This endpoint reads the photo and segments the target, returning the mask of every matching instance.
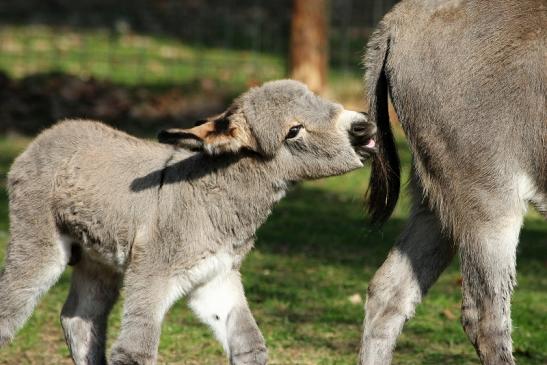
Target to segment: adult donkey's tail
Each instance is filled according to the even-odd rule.
[[[372,163],[372,169],[369,187],[367,191],[368,210],[372,223],[381,224],[387,220],[393,211],[397,202],[400,189],[400,164],[389,120],[388,107],[388,80],[385,70],[385,66],[390,44],[388,26],[383,21],[371,37],[368,44],[365,58],[366,74],[366,83],[368,91],[369,107],[369,116],[371,121],[377,124],[378,132],[377,137],[378,153]]]

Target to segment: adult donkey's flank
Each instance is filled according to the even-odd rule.
[[[388,121],[387,102],[389,92],[414,156],[412,186],[414,197],[412,214],[401,237],[369,285],[360,364],[386,364],[390,362],[396,339],[406,321],[413,315],[415,307],[451,260],[455,252],[459,252],[463,279],[462,323],[483,364],[513,364],[511,333],[510,302],[515,280],[515,257],[519,233],[528,202],[532,203],[543,215],[547,215],[547,115],[546,104],[547,82],[546,36],[547,20],[545,0],[501,0],[479,1],[451,0],[407,0],[397,5],[383,20],[369,42],[366,60],[371,121],[378,123],[380,156],[374,163],[369,205],[374,220],[383,221],[389,216],[396,202],[399,189],[399,165]]]
[[[344,173],[362,166],[362,161],[375,151],[373,136],[377,128],[362,114],[346,110],[313,94],[302,83],[287,80],[268,83],[249,91],[236,100],[227,111],[188,130],[166,130],[159,135],[160,141],[187,147],[195,151],[138,139],[95,122],[69,121],[61,123],[42,133],[15,162],[8,176],[10,204],[11,236],[4,270],[0,279],[0,345],[10,341],[32,311],[39,296],[55,283],[70,260],[74,265],[71,290],[62,311],[61,322],[75,364],[105,364],[105,335],[107,316],[117,296],[124,276],[125,300],[121,331],[112,351],[110,364],[155,364],[163,317],[174,301],[185,295],[189,295],[189,304],[202,321],[211,326],[233,364],[265,364],[267,360],[264,340],[248,307],[238,271],[242,259],[252,246],[254,233],[292,182]]]

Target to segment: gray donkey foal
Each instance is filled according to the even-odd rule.
[[[387,115],[388,91],[407,136],[414,158],[412,188],[414,195],[413,210],[403,234],[369,285],[361,357],[361,365],[389,364],[398,334],[431,285],[459,251],[463,281],[462,323],[483,364],[513,364],[511,336],[510,299],[516,279],[516,248],[525,210],[529,201],[547,216],[547,70],[546,47],[547,5],[545,0],[408,0],[400,3],[386,16],[370,40],[366,59],[371,121],[378,123],[379,158],[374,161],[370,200],[373,217],[380,221],[387,218],[395,205],[399,188],[399,166]]]
[[[31,313],[39,297],[55,283],[69,262],[75,264],[70,292],[62,311],[61,322],[75,364],[104,364],[107,316],[119,293],[122,276],[125,295],[121,332],[113,347],[110,364],[155,364],[162,320],[166,312],[177,299],[188,295],[190,306],[201,320],[211,327],[233,364],[266,364],[267,356],[264,340],[248,307],[238,271],[241,261],[252,246],[255,231],[266,219],[272,207],[283,195],[292,182],[344,173],[362,166],[363,159],[373,153],[375,128],[363,114],[345,110],[341,106],[316,96],[300,83],[287,80],[267,83],[244,94],[225,112],[189,130],[171,129],[158,135],[163,144],[138,139],[95,122],[77,121],[63,122],[42,133],[13,164],[8,179],[10,203],[11,235],[4,269],[0,281],[0,344],[8,343]],[[190,149],[180,149],[167,144],[181,145]]]

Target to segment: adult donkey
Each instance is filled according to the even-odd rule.
[[[510,302],[515,280],[515,256],[519,233],[528,201],[547,217],[547,186],[546,35],[547,20],[545,0],[494,0],[488,1],[440,0],[408,0],[400,3],[384,18],[369,42],[366,60],[371,122],[376,122],[380,130],[380,156],[374,163],[369,198],[369,209],[374,220],[381,222],[388,218],[396,203],[399,190],[399,164],[388,119],[387,102],[389,93],[406,134],[414,157],[411,184],[414,197],[412,214],[403,233],[369,286],[360,363],[365,365],[390,363],[396,338],[426,292],[450,262],[455,253],[459,251],[463,281],[462,323],[483,364],[513,364],[511,333]]]

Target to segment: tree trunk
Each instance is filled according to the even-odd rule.
[[[291,31],[290,60],[291,72],[290,71],[291,78],[301,81],[307,84],[310,89],[316,92],[320,93],[325,89],[327,78],[328,56],[328,35],[327,8],[328,0],[293,0],[293,7]]]

